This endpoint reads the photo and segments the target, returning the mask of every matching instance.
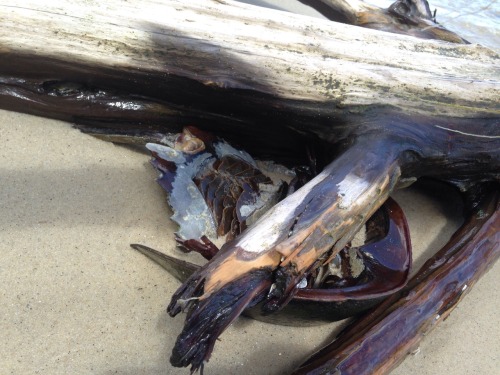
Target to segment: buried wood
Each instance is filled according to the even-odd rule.
[[[74,121],[90,132],[123,141],[130,135],[142,142],[149,140],[161,142],[164,132],[174,132],[188,122],[212,130],[258,155],[295,161],[305,148],[304,143],[317,143],[328,166],[311,182],[273,208],[263,219],[222,249],[221,254],[193,276],[175,296],[169,310],[174,315],[187,306],[189,311],[186,327],[174,351],[173,363],[197,369],[208,357],[217,336],[247,305],[262,302],[269,313],[282,307],[296,292],[295,284],[307,273],[336,254],[397,186],[425,175],[449,181],[464,189],[484,181],[498,180],[500,166],[499,103],[497,53],[481,47],[420,40],[279,13],[269,12],[230,2],[192,2],[170,1],[163,4],[147,3],[142,7],[110,3],[92,8],[65,3],[37,5],[23,2],[23,6],[1,5],[7,23],[0,37],[1,107]],[[80,18],[62,15],[61,6]],[[226,314],[219,314],[221,305],[227,307]]]

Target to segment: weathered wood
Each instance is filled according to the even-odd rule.
[[[360,0],[308,0],[304,2],[316,8],[319,12],[324,14],[327,18],[348,24],[401,34],[416,36],[421,38],[443,40],[456,43],[468,43],[463,38],[438,24],[431,13],[427,0],[397,0],[387,9],[379,8]]]
[[[498,54],[478,45],[456,45],[435,41],[427,41],[273,11],[264,12],[259,8],[232,2],[147,2],[136,4],[108,3],[91,7],[67,1],[41,4],[26,2],[1,5],[4,26],[0,31],[1,107],[63,119],[100,128],[99,133],[110,133],[101,127],[119,129],[132,128],[149,140],[158,138],[157,131],[177,131],[183,125],[192,123],[210,128],[232,141],[236,140],[248,149],[269,155],[297,153],[305,134],[336,142],[344,141],[354,134],[382,132],[398,123],[412,129],[404,137],[424,137],[431,132],[467,135],[485,141],[495,138],[499,111]]]
[[[114,2],[92,6],[71,2],[24,2],[0,4],[3,26],[0,32],[3,95],[13,95],[23,83],[6,79],[17,75],[46,80],[26,89],[36,90],[38,95],[56,94],[56,87],[47,84],[51,80],[72,80],[102,88],[106,87],[125,88],[116,82],[117,76],[133,79],[126,87],[127,92],[168,99],[177,104],[182,98],[193,99],[193,90],[206,95],[214,95],[222,89],[233,89],[244,98],[250,96],[247,90],[254,94],[248,108],[272,97],[273,105],[284,111],[303,112],[312,116],[320,111],[323,116],[337,116],[339,120],[373,107],[389,107],[417,113],[456,117],[471,116],[489,116],[498,114],[498,54],[478,45],[456,45],[435,41],[426,41],[284,13],[269,11],[233,2],[197,1],[186,3],[181,1],[129,3]],[[146,87],[152,82],[161,79],[161,87]],[[33,58],[41,68],[34,71]]]
[[[320,374],[329,373],[358,374],[387,373],[394,368],[411,352],[417,348],[421,340],[439,323],[446,319],[460,301],[477,281],[492,265],[500,256],[500,218],[498,186],[485,189],[474,202],[475,206],[469,209],[465,222],[444,247],[422,267],[405,288],[346,327],[333,342],[315,354],[296,370],[294,374]]]

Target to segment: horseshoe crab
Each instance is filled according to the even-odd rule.
[[[273,163],[260,163],[261,169],[249,154],[232,147],[224,141],[194,127],[188,127],[170,141],[165,137],[167,145],[148,144],[147,148],[153,153],[152,164],[160,174],[158,182],[168,193],[170,205],[174,211],[173,220],[178,223],[177,241],[185,250],[198,252],[210,261],[220,250],[211,242],[223,237],[225,243],[232,240],[285,196],[295,191],[299,182],[296,173]],[[322,321],[335,321],[356,315],[368,309],[405,286],[408,280],[412,263],[410,238],[407,224],[401,209],[394,200],[390,199],[367,221],[364,244],[357,247],[348,246],[338,253],[336,257],[303,280],[295,296],[281,311],[274,314],[263,314],[259,305],[245,311],[245,315],[268,322],[290,325],[316,324]],[[134,248],[156,261],[183,282],[201,267],[174,258],[142,245],[134,244]]]

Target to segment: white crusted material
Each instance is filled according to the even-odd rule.
[[[340,256],[337,254],[338,255],[333,258],[333,260],[328,263],[327,268],[327,272],[326,270],[327,275],[331,275],[336,276],[340,278],[344,277],[343,276]]]
[[[175,179],[172,184],[173,188],[169,199],[169,203],[174,212],[172,219],[179,224],[179,230],[177,233],[181,238],[188,239],[199,239],[204,235],[210,238],[216,238],[216,225],[209,209],[201,193],[192,180],[196,173],[214,161],[210,154],[204,153],[194,158],[191,163],[184,165],[178,165]]]
[[[247,217],[252,214],[255,210],[257,208],[255,204],[251,204],[253,205],[242,205],[240,208],[240,215],[243,217]]]
[[[293,221],[293,216],[297,207],[302,203],[312,189],[319,184],[328,176],[327,172],[323,171],[297,191],[286,198],[275,206],[261,217],[252,227],[248,229],[245,235],[240,239],[236,245],[244,249],[249,252],[257,253],[266,251],[276,244],[279,238],[285,231],[286,227],[290,226]]]
[[[158,144],[148,143],[146,146],[149,150],[157,154],[159,158],[168,161],[174,162],[177,167],[175,177],[172,183],[172,191],[168,199],[170,205],[174,213],[171,219],[178,223],[179,227],[177,234],[184,239],[199,239],[204,235],[212,239],[216,238],[216,225],[207,205],[201,193],[193,181],[193,177],[201,170],[213,163],[213,159],[210,154],[204,153],[196,156],[192,161],[188,162],[183,153],[176,150],[170,147]]]
[[[306,278],[302,278],[300,282],[297,284],[297,288],[300,289],[306,288],[307,286],[307,280]]]
[[[259,160],[255,162],[258,169],[272,181],[272,184],[259,184],[259,193],[255,201],[251,204],[241,206],[240,211],[240,215],[247,218],[246,221],[247,226],[253,225],[258,219],[275,205],[277,204],[282,196],[282,191],[284,187],[284,182],[289,183],[296,175],[294,171],[284,166],[273,161]]]
[[[236,149],[223,140],[214,144],[214,146],[216,153],[219,158],[225,156],[230,155],[235,156],[245,161],[251,165],[257,168],[255,160],[246,152],[241,150]]]
[[[160,143],[162,144],[170,147],[174,147],[176,139],[177,139],[178,135],[179,134],[173,133],[167,133],[161,138]]]
[[[259,218],[275,205],[279,202],[281,189],[284,183],[278,184],[264,184],[260,183],[259,186],[259,193],[254,203],[253,204],[243,205],[240,209],[240,214],[242,217],[246,217],[246,222],[247,226],[254,224]]]
[[[368,181],[356,175],[357,174],[350,173],[339,183],[337,185],[338,190],[338,194],[340,198],[339,203],[339,208],[346,209],[353,205],[363,193],[365,191],[369,188],[370,185]]]
[[[278,181],[283,181],[290,182],[297,175],[293,170],[288,168],[281,164],[275,162],[271,160],[257,160],[256,163],[258,168],[267,176],[274,182]]]

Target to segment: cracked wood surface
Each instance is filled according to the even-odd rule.
[[[0,32],[0,53],[5,63],[12,57],[26,55],[40,60],[49,59],[125,71],[141,71],[166,78],[177,76],[191,79],[207,86],[256,91],[286,99],[330,104],[332,114],[341,113],[340,109],[361,110],[367,106],[392,106],[408,111],[453,116],[499,115],[499,82],[498,53],[478,45],[459,45],[392,34],[271,10],[265,10],[237,2],[195,1],[173,1],[145,1],[138,3],[109,2],[88,4],[70,1],[44,2],[17,1],[0,4],[3,26]]]

